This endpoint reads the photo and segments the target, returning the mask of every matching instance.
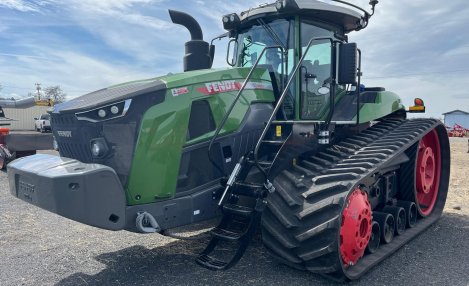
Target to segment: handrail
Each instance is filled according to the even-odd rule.
[[[210,141],[208,149],[208,157],[211,163],[223,174],[226,174],[221,166],[212,158],[211,154],[211,150],[214,142],[225,125],[232,111],[239,100],[243,91],[244,91],[253,74],[266,50],[274,48],[282,50],[282,71],[283,69],[283,58],[285,54],[284,48],[278,45],[276,46],[269,46],[264,48],[253,66],[249,72],[239,91],[237,95],[225,114],[220,124],[215,131],[214,135]]]
[[[335,40],[329,37],[318,37],[316,38],[312,38],[309,42],[307,47],[295,68],[277,103],[256,145],[254,152],[254,158],[257,168],[261,171],[264,176],[267,185],[269,184],[268,179],[268,175],[264,169],[260,166],[258,157],[258,153],[263,140],[265,137],[271,125],[273,120],[280,109],[281,106],[291,85],[295,79],[297,73],[305,59],[306,56],[313,42],[320,40],[328,40],[333,44]]]

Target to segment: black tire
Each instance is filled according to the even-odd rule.
[[[268,205],[262,217],[261,229],[264,244],[273,257],[283,263],[295,268],[307,270],[340,281],[358,279],[369,269],[398,249],[417,234],[408,233],[402,243],[390,243],[386,252],[378,252],[367,258],[360,260],[361,266],[346,267],[342,261],[339,247],[340,241],[340,230],[344,205],[350,193],[359,185],[359,180],[364,176],[350,171],[328,172],[339,161],[344,162],[341,158],[355,157],[346,163],[362,164],[365,159],[368,166],[361,167],[368,172],[374,172],[373,165],[385,166],[384,162],[368,157],[373,155],[366,154],[367,159],[348,154],[356,154],[357,149],[351,149],[344,152],[329,150],[308,158],[287,170],[282,171],[273,181],[276,191],[267,197]],[[398,144],[392,147],[397,156],[398,148],[405,148],[407,156],[411,158],[410,163],[401,165],[401,175],[399,179],[404,190],[414,189],[414,176],[416,147],[418,142],[404,143],[434,124],[434,120],[423,120],[411,120],[401,123],[393,121],[377,124],[357,136],[344,140],[343,146],[361,145],[365,147],[384,135],[388,136],[375,148],[383,148],[390,142],[395,142],[399,138],[410,129],[420,126],[417,131],[400,140]],[[445,203],[449,179],[449,144],[442,124],[435,125],[439,132],[442,154],[442,170],[438,200],[433,214],[414,229],[424,230],[440,216]],[[406,198],[399,197],[407,201],[409,192],[405,190]],[[411,174],[403,177],[402,173]],[[382,158],[387,157],[377,154]]]
[[[276,192],[267,196],[268,206],[262,217],[262,236],[264,244],[270,253],[279,261],[292,267],[316,273],[332,275],[339,279],[345,279],[341,275],[341,264],[338,251],[338,236],[340,224],[339,220],[345,199],[349,192],[349,187],[338,184],[329,187],[323,192],[319,191],[317,195],[306,199],[302,196],[310,189],[311,178],[294,170],[285,170],[273,181]],[[294,178],[304,178],[299,180]]]

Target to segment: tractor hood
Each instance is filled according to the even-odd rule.
[[[169,74],[165,76],[142,80],[129,82],[116,85],[89,93],[61,104],[55,105],[52,114],[65,113],[79,113],[85,111],[93,110],[110,104],[140,97],[144,97],[163,90],[214,82],[230,80],[243,80],[249,72],[249,68],[225,68],[221,69],[209,69],[173,74]],[[270,81],[270,77],[265,69],[260,68],[253,77],[254,79]]]

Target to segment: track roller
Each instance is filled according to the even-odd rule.
[[[375,253],[378,248],[379,248],[380,242],[380,226],[378,222],[374,221],[372,223],[372,230],[371,234],[370,239],[366,248],[366,252],[370,254]]]
[[[396,206],[404,208],[407,217],[406,220],[406,225],[409,229],[410,228],[414,227],[417,221],[417,217],[418,211],[417,213],[417,208],[414,202],[402,201],[398,201],[396,204]]]
[[[393,215],[395,223],[395,234],[400,235],[405,231],[406,227],[406,213],[404,208],[400,207],[388,206],[383,207],[383,212],[386,213]]]
[[[381,230],[381,233],[382,241],[387,244],[391,242],[393,240],[394,236],[395,223],[393,215],[389,214],[390,213],[373,212],[373,217],[376,222],[378,222]]]

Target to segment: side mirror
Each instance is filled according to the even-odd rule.
[[[339,50],[339,67],[338,84],[357,84],[357,72],[358,66],[357,61],[358,63],[357,52],[357,43],[347,43],[345,44],[341,44]]]

